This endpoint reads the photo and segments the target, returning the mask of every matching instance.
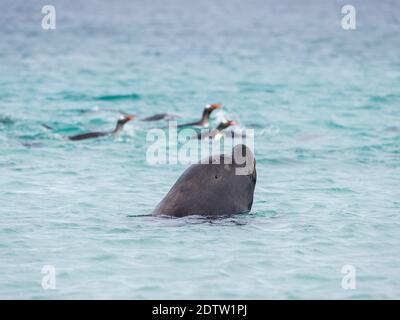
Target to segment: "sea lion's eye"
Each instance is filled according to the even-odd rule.
[[[219,176],[215,175],[215,179],[218,179],[218,177]]]

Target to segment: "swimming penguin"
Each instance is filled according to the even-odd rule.
[[[136,117],[129,115],[125,116],[124,116],[120,119],[117,122],[115,129],[110,131],[96,132],[92,132],[71,136],[67,136],[67,139],[72,141],[76,141],[94,138],[112,135],[117,134],[122,130],[124,125],[128,122],[134,119]]]
[[[202,118],[198,121],[195,122],[178,125],[177,127],[180,128],[191,126],[206,127],[208,127],[209,123],[209,117],[212,112],[213,111],[222,107],[220,104],[213,104],[209,105],[206,105],[203,111]]]
[[[124,125],[128,122],[134,119],[135,117],[131,115],[125,115],[117,121],[117,123],[115,129],[110,131],[94,132],[85,133],[71,136],[64,136],[65,139],[73,141],[76,141],[88,139],[101,137],[113,135],[117,134],[122,130]],[[44,124],[42,125],[47,129],[52,129],[52,128]]]
[[[179,116],[171,114],[166,113],[162,113],[160,114],[156,114],[152,116],[147,117],[139,120],[142,121],[147,121],[145,122],[156,121],[164,120],[167,121],[174,120],[178,118],[179,118]]]
[[[198,139],[219,139],[222,137],[223,133],[222,131],[227,128],[234,125],[237,125],[237,122],[232,120],[224,120],[214,129],[208,132],[198,133],[199,134],[195,137]]]

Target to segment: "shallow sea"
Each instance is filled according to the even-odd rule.
[[[356,8],[357,30],[347,31],[341,28],[341,9],[346,1],[240,1],[236,0],[200,1],[50,1],[56,9],[56,30],[43,31],[41,7],[49,1],[2,0],[0,6],[0,298],[48,299],[99,298],[164,298],[289,299],[326,298],[331,299],[400,298],[400,5],[398,1],[350,1]],[[212,119],[224,116],[238,121],[241,128],[254,128],[258,178],[252,213],[214,220],[196,218],[168,219],[147,216],[187,166],[183,165],[151,165],[146,160],[146,131],[163,123],[130,122],[119,137],[73,143],[60,139],[60,135],[113,128],[119,109],[142,117],[163,111],[181,115],[180,121],[196,120],[205,104],[219,102],[225,106]],[[52,265],[56,272],[56,290],[42,289],[42,267]],[[351,265],[355,272],[356,288],[345,290],[342,286],[344,265]],[[54,126],[55,132],[43,130],[42,122]]]

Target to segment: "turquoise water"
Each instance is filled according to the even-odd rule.
[[[57,30],[44,31],[41,27],[43,1],[7,1],[0,6],[0,298],[38,299],[107,298],[169,299],[206,298],[302,299],[307,298],[349,299],[372,298],[399,298],[400,290],[400,170],[400,21],[398,1],[350,1],[357,8],[357,30],[345,31],[340,27],[342,1],[196,1],[119,1],[114,4],[104,1],[51,1],[57,11]],[[61,140],[58,134],[70,134],[113,127],[118,114],[108,109],[119,109],[144,117],[160,112],[179,114],[185,120],[197,120],[205,103],[223,102],[223,115],[238,121],[242,128],[254,128],[258,178],[252,213],[213,221],[198,218],[166,219],[147,216],[187,166],[181,165],[149,165],[146,161],[146,131],[163,123],[130,122],[119,137],[74,143]],[[41,285],[43,265],[53,265],[56,271],[56,290],[44,290]],[[343,265],[352,265],[356,271],[356,289],[342,289]],[[55,127],[56,133],[41,128],[43,121]]]

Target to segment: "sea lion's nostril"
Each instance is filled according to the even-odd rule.
[[[215,175],[215,179],[218,179],[218,177],[219,176]]]

